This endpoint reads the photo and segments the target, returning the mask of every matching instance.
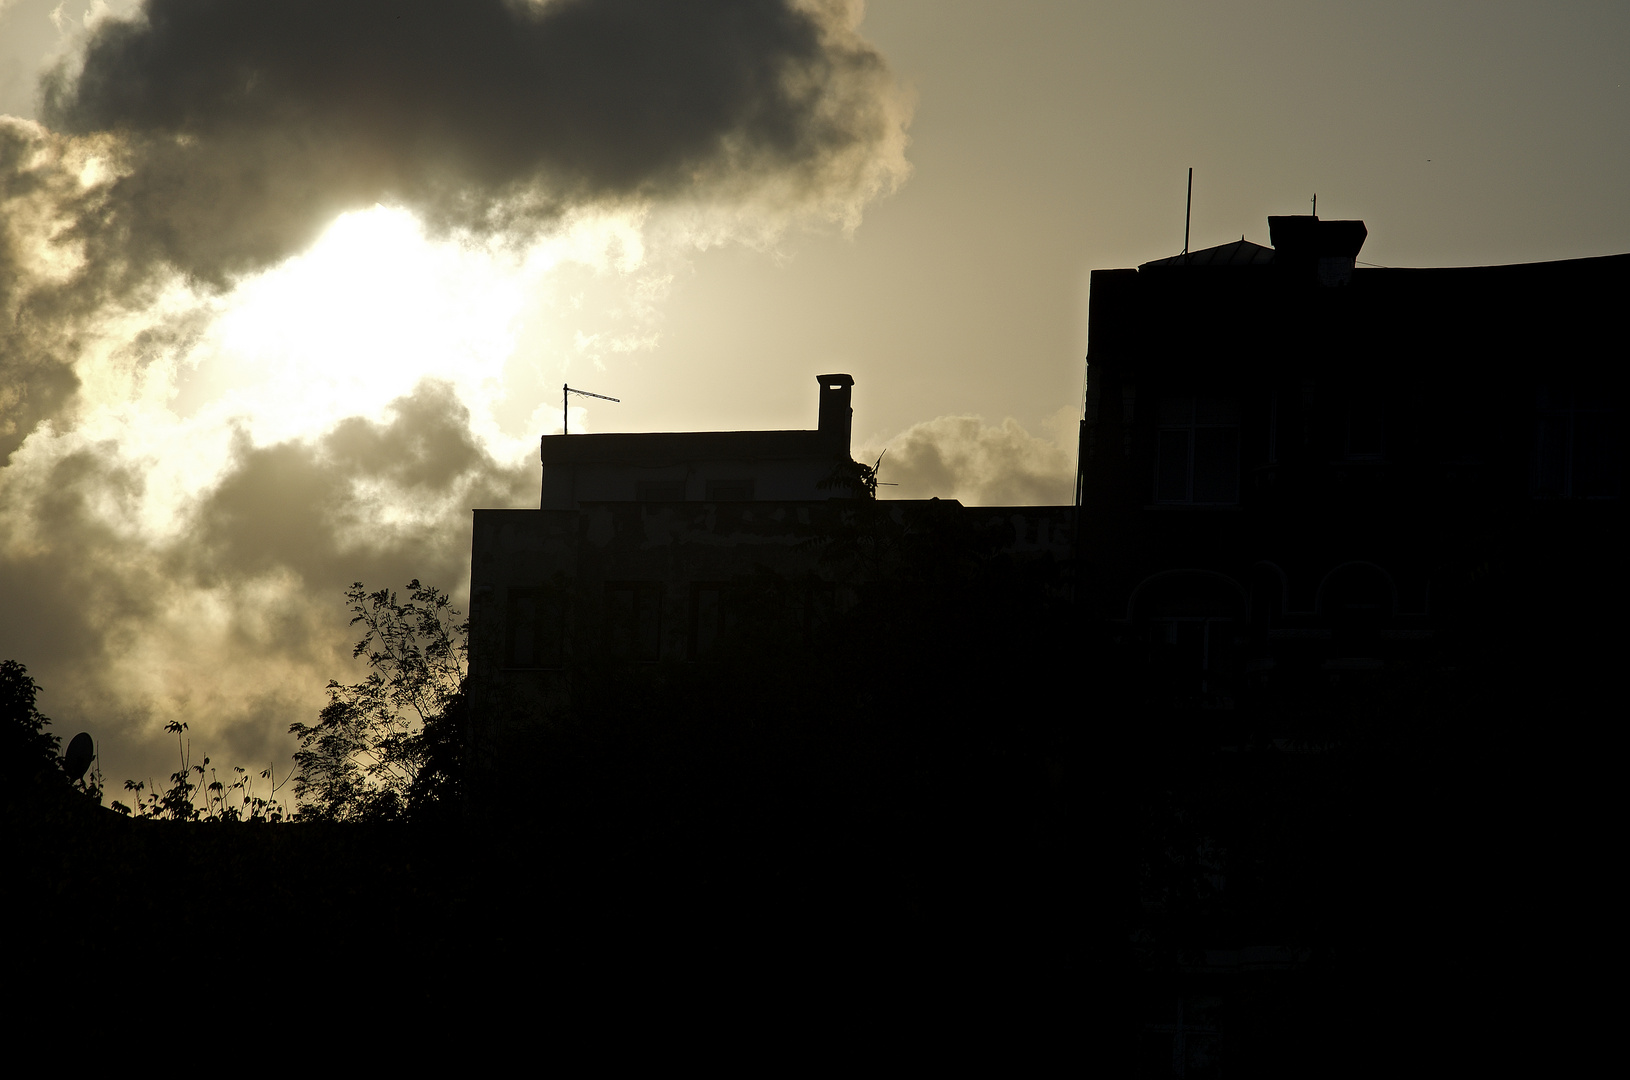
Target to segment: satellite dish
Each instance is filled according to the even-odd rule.
[[[92,738],[87,732],[81,732],[70,741],[63,759],[63,767],[71,782],[77,782],[82,779],[96,755]]]

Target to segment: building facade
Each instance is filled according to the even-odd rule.
[[[1609,522],[1622,512],[1624,339],[1615,301],[1630,283],[1630,255],[1526,265],[1436,269],[1395,269],[1356,265],[1367,232],[1362,222],[1270,217],[1271,249],[1243,241],[1092,276],[1087,386],[1079,454],[1077,501],[1082,513],[1082,598],[1091,615],[1150,645],[1195,700],[1226,707],[1245,684],[1297,666],[1333,673],[1379,669],[1409,643],[1430,639],[1472,550],[1494,535],[1561,544],[1582,516]]]
[[[704,668],[750,625],[752,633],[792,641],[842,611],[856,579],[829,556],[841,543],[917,533],[937,572],[985,560],[962,595],[951,572],[887,594],[944,624],[906,623],[936,645],[958,636],[976,640],[954,666],[904,663],[875,683],[938,722],[972,714],[996,728],[1036,713],[1058,718],[1026,753],[1046,760],[1044,789],[1062,821],[1066,796],[1080,799],[1109,853],[1067,850],[1116,904],[1112,927],[1145,962],[1136,1014],[1140,1076],[1271,1074],[1252,1062],[1297,1060],[1297,1053],[1329,1052],[1296,1032],[1354,1031],[1396,1023],[1353,973],[1375,974],[1351,955],[1402,955],[1399,985],[1417,975],[1413,957],[1440,954],[1416,899],[1451,891],[1460,875],[1422,828],[1476,790],[1457,777],[1441,807],[1407,784],[1355,808],[1348,792],[1375,793],[1352,774],[1378,760],[1410,759],[1427,710],[1454,709],[1456,773],[1477,747],[1510,737],[1494,724],[1506,699],[1538,712],[1568,689],[1533,693],[1534,681],[1584,666],[1559,655],[1581,638],[1557,633],[1558,612],[1589,612],[1598,585],[1608,585],[1622,556],[1624,341],[1617,302],[1630,284],[1630,255],[1506,267],[1396,269],[1360,265],[1364,223],[1270,218],[1271,248],[1242,241],[1092,276],[1089,350],[1075,499],[1070,507],[963,507],[947,500],[869,502],[849,452],[851,378],[819,376],[819,423],[813,431],[546,436],[539,508],[476,510],[471,571],[471,683],[479,717],[546,717],[572,706],[572,681],[655,684],[653,712],[710,678],[727,682],[741,667]],[[1329,754],[1295,726],[1338,728],[1356,701],[1382,714],[1393,754]],[[1481,619],[1482,643],[1505,631],[1519,644],[1466,676],[1435,651],[1470,619]],[[1050,653],[1065,694],[1034,693],[1038,639],[1064,639]],[[863,622],[890,663],[910,653],[887,619]],[[1039,582],[1046,602],[1005,607],[1001,601]],[[955,619],[963,598],[982,602],[979,619]],[[1563,646],[1528,658],[1521,650],[1554,638]],[[811,678],[853,679],[853,671],[822,667]],[[1412,863],[1377,839],[1418,849]],[[1524,606],[1542,583],[1556,598]],[[1615,614],[1617,585],[1599,590]],[[1036,794],[1014,785],[1013,806]]]
[[[870,502],[861,469],[850,456],[852,378],[845,374],[819,375],[819,421],[814,430],[544,436],[541,446],[542,482],[538,509],[483,509],[474,511],[471,575],[471,673],[479,694],[505,703],[486,712],[536,714],[567,704],[569,669],[587,659],[634,665],[707,662],[729,646],[745,603],[763,607],[762,583],[773,581],[782,612],[772,632],[794,639],[852,599],[852,583],[832,559],[832,540],[861,530],[897,536],[911,530],[922,512],[963,514],[1019,556],[1062,561],[1069,557],[1071,508],[963,508],[952,500]]]
[[[822,486],[832,477],[835,463],[850,460],[852,376],[846,374],[819,375],[819,420],[815,430],[631,433],[544,436],[541,441],[542,486],[540,508],[546,510],[575,510],[587,503],[732,503],[822,500],[841,493]]]
[[[1359,265],[1366,225],[1307,216],[1269,218],[1272,247],[1239,242],[1092,275],[1086,388],[1073,507],[964,508],[961,512],[1009,531],[1008,551],[1069,564],[1078,619],[1144,652],[1143,666],[1175,703],[1231,709],[1245,692],[1293,672],[1327,678],[1381,669],[1439,633],[1477,553],[1499,543],[1551,559],[1581,533],[1614,529],[1622,516],[1624,344],[1616,302],[1630,283],[1630,255],[1512,266],[1403,270]],[[717,637],[723,584],[757,569],[787,578],[823,574],[813,538],[839,528],[861,492],[850,453],[852,377],[818,375],[818,424],[814,430],[544,436],[539,509],[475,511],[472,562],[473,671],[493,681],[558,667],[592,622],[597,641],[638,662],[696,660]],[[884,503],[900,525],[911,503]]]
[[[1143,733],[1160,770],[1137,857],[1143,920],[1131,935],[1145,967],[1139,1076],[1294,1073],[1347,1038],[1368,1043],[1434,963],[1478,971],[1480,948],[1451,945],[1455,927],[1478,917],[1465,836],[1417,839],[1448,819],[1493,831],[1504,788],[1544,788],[1543,768],[1528,768],[1531,748],[1593,711],[1616,667],[1615,613],[1622,604],[1625,341],[1619,303],[1630,283],[1630,255],[1508,266],[1400,270],[1362,265],[1363,222],[1270,217],[1271,248],[1241,241],[1092,276],[1087,380],[1078,463],[1077,618],[1100,635],[1087,646],[1116,656],[1113,676],[1090,687],[1086,707]]]

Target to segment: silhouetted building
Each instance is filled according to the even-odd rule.
[[[1297,1031],[1340,1013],[1356,1033],[1379,968],[1358,964],[1319,984],[1315,958],[1368,939],[1420,957],[1442,947],[1413,911],[1388,919],[1356,894],[1298,889],[1321,865],[1407,891],[1456,890],[1452,845],[1417,851],[1412,840],[1434,811],[1433,792],[1399,780],[1430,720],[1446,720],[1467,772],[1484,745],[1532,738],[1531,712],[1602,661],[1581,655],[1599,606],[1614,607],[1623,505],[1624,347],[1619,306],[1630,282],[1630,255],[1508,266],[1400,270],[1360,265],[1364,223],[1272,216],[1269,248],[1244,241],[1091,275],[1089,352],[1075,501],[1080,509],[1077,598],[1083,624],[1098,628],[1124,686],[1092,685],[1088,707],[1119,699],[1123,718],[1169,749],[1172,792],[1205,790],[1164,819],[1153,813],[1139,823],[1157,837],[1140,854],[1146,917],[1136,936],[1147,962],[1140,1076],[1221,1075],[1288,1052]],[[1373,846],[1368,862],[1351,848],[1318,851],[1350,810],[1320,791],[1333,775],[1376,765],[1399,769],[1381,800],[1350,772],[1346,791],[1373,799],[1352,835]],[[1438,775],[1428,787],[1465,792],[1456,776]]]
[[[587,503],[734,503],[824,499],[839,493],[820,487],[832,475],[835,462],[850,460],[852,377],[844,373],[817,376],[820,389],[818,427],[814,430],[630,433],[543,436],[541,443],[542,480],[541,509],[574,510]]]
[[[1330,672],[1378,670],[1407,642],[1428,639],[1444,610],[1446,575],[1476,537],[1490,531],[1578,529],[1578,514],[1618,515],[1622,488],[1623,343],[1618,305],[1630,281],[1630,255],[1525,265],[1398,270],[1356,265],[1367,232],[1362,222],[1272,216],[1270,249],[1244,241],[1091,275],[1088,375],[1077,481],[1086,572],[1081,595],[1092,614],[1151,647],[1168,689],[1198,705],[1229,708],[1243,684],[1297,668]]]
[[[508,694],[511,712],[533,712],[566,701],[565,669],[587,657],[639,664],[705,662],[727,644],[735,628],[745,578],[777,579],[787,611],[776,632],[796,636],[846,601],[845,586],[822,561],[825,543],[851,524],[862,492],[850,450],[852,377],[819,375],[819,422],[816,430],[569,435],[543,437],[540,509],[475,510],[471,570],[471,671],[480,695]],[[1069,556],[1068,508],[984,508],[969,512],[950,500],[939,507],[966,512],[977,527],[996,530],[1012,552],[1062,561]],[[899,500],[875,505],[870,527],[904,530],[907,513],[929,501]]]
[[[1026,814],[1088,798],[1107,854],[1069,846],[1060,859],[1096,875],[1109,930],[1142,967],[1134,997],[1141,1076],[1268,1074],[1264,1061],[1300,1062],[1336,1030],[1367,1041],[1393,996],[1370,993],[1377,955],[1400,956],[1399,982],[1414,978],[1413,959],[1442,949],[1404,900],[1457,888],[1453,852],[1420,830],[1471,791],[1396,774],[1382,799],[1364,777],[1416,754],[1415,730],[1342,735],[1350,710],[1384,713],[1374,728],[1420,720],[1423,708],[1452,711],[1454,768],[1487,743],[1485,701],[1506,695],[1566,672],[1582,634],[1558,634],[1555,622],[1586,613],[1617,562],[1623,515],[1622,352],[1617,304],[1630,282],[1630,255],[1516,266],[1402,270],[1359,265],[1364,223],[1270,217],[1271,248],[1244,241],[1092,275],[1088,374],[1074,506],[971,508],[937,500],[868,502],[849,450],[851,378],[820,375],[819,427],[810,431],[551,436],[543,439],[540,508],[475,511],[471,579],[471,691],[481,723],[545,718],[580,692],[641,684],[640,707],[666,717],[688,690],[741,678],[750,663],[709,665],[746,641],[832,643],[872,633],[867,647],[916,658],[878,680],[923,743],[972,731],[979,756],[946,775],[988,783],[997,759],[1046,762],[996,791]],[[861,665],[808,665],[747,707],[772,715],[815,684],[846,686]],[[1484,626],[1465,639],[1497,657],[1468,674],[1438,647],[1477,614]],[[985,734],[1046,712],[1010,756],[986,753]],[[885,541],[906,554],[881,571],[826,557],[844,546],[876,556]],[[918,620],[865,619],[888,605],[928,612]],[[1079,696],[1035,694],[1043,673]],[[1428,706],[1407,700],[1422,685],[1435,690]],[[1503,633],[1516,647],[1486,649]]]
[[[636,663],[691,659],[706,654],[721,631],[723,584],[755,564],[785,575],[805,574],[813,568],[812,552],[800,542],[831,499],[855,494],[841,484],[850,453],[852,378],[846,374],[819,375],[819,422],[815,430],[559,435],[541,439],[542,482],[539,510],[475,510],[471,576],[472,674],[488,690],[505,683],[545,690],[553,686],[547,673],[564,667],[576,647],[591,646]]]

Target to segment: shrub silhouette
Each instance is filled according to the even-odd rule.
[[[38,807],[62,805],[72,793],[99,805],[102,797],[101,772],[93,766],[76,777],[70,775],[59,751],[61,738],[46,731],[52,722],[39,712],[36,703],[39,686],[28,674],[25,666],[15,661],[0,661],[0,777],[8,802],[22,801]]]
[[[282,786],[275,780],[275,766],[270,765],[258,775],[270,782],[271,790],[268,796],[256,796],[251,775],[243,767],[233,767],[230,779],[222,779],[207,755],[201,764],[191,764],[190,744],[184,737],[188,724],[171,720],[164,729],[177,736],[181,768],[170,776],[171,786],[164,791],[147,791],[145,782],[126,780],[125,789],[134,795],[135,809],[117,800],[112,803],[112,809],[123,815],[155,820],[278,823],[290,817],[287,805],[275,797]]]
[[[360,623],[365,631],[352,656],[365,656],[372,670],[364,681],[348,685],[329,682],[329,702],[314,725],[295,723],[289,731],[299,739],[294,782],[300,820],[351,821],[390,821],[431,814],[434,807],[449,805],[456,797],[468,645],[468,624],[442,591],[414,580],[408,584],[409,596],[404,604],[389,588],[370,592],[358,581],[347,592],[355,625]]]

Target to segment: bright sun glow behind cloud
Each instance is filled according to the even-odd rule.
[[[558,383],[600,354],[651,349],[668,276],[651,270],[642,212],[583,211],[528,247],[429,236],[408,211],[380,206],[338,217],[308,251],[211,294],[178,276],[134,305],[110,300],[76,341],[78,390],[70,409],[31,432],[0,475],[0,557],[30,567],[74,594],[62,614],[98,634],[106,652],[85,676],[59,683],[62,702],[154,736],[165,718],[185,718],[202,740],[231,740],[246,754],[278,754],[287,716],[304,716],[319,705],[323,680],[348,671],[348,641],[331,634],[338,580],[419,575],[459,593],[471,505],[526,505],[539,435],[559,428]]]
[[[451,240],[430,240],[407,211],[377,207],[341,216],[310,251],[241,284],[200,350],[201,367],[218,364],[225,389],[211,408],[240,417],[257,443],[312,436],[353,414],[377,419],[388,404],[427,377],[450,382],[473,415],[478,434],[492,442],[505,441],[489,413],[505,393],[503,369],[515,350],[521,320],[532,317],[546,277],[565,261],[625,273],[637,269],[643,256],[636,220],[585,217],[524,252]]]
[[[448,383],[470,415],[470,432],[497,462],[515,462],[530,454],[545,421],[558,422],[558,409],[539,387],[586,357],[583,342],[601,339],[607,313],[559,301],[558,277],[565,269],[626,283],[636,300],[647,287],[636,277],[646,260],[640,214],[585,214],[524,250],[454,238],[432,239],[406,210],[380,206],[340,216],[309,251],[241,281],[225,295],[202,296],[178,281],[144,310],[109,316],[80,362],[80,422],[69,432],[40,431],[19,454],[20,471],[42,476],[41,466],[86,449],[118,459],[143,477],[138,498],[97,508],[106,525],[131,537],[163,538],[184,523],[186,507],[230,471],[235,438],[257,446],[318,438],[349,416],[378,422],[425,379]],[[504,430],[494,411],[515,393],[527,422],[521,430]],[[530,347],[522,368],[535,376],[516,388],[514,360]],[[636,338],[646,349],[656,344],[654,332]],[[523,327],[531,327],[530,346],[521,344]]]
[[[406,211],[379,208],[340,217],[311,250],[240,285],[202,350],[206,363],[222,365],[228,386],[213,408],[243,417],[254,441],[262,443],[316,435],[349,414],[377,418],[387,404],[427,377],[450,381],[470,406],[496,390],[526,296],[527,265],[465,246],[427,241]]]

